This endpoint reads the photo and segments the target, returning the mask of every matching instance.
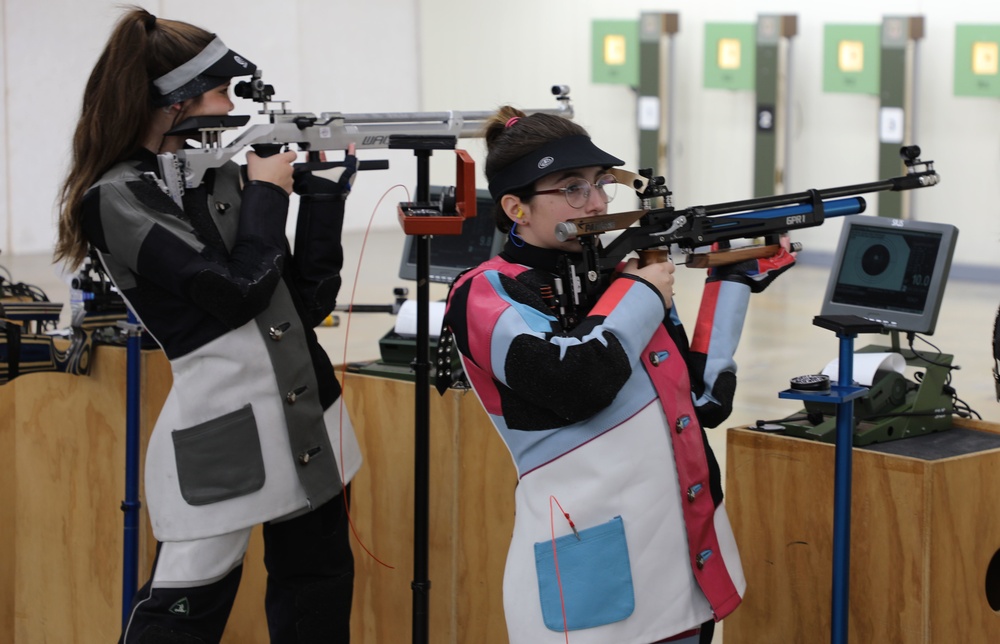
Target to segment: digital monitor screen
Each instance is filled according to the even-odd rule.
[[[935,326],[957,238],[957,229],[952,225],[858,215],[846,217],[821,315],[856,315],[882,324],[889,330],[931,334]]]
[[[496,228],[493,215],[494,203],[487,190],[477,190],[476,216],[464,221],[461,235],[435,235],[429,241],[430,252],[429,281],[440,283],[451,283],[459,273],[483,262],[497,254],[502,246],[504,237]],[[412,236],[407,236],[404,246],[399,274],[400,279],[417,280],[417,249]],[[430,186],[430,202],[439,202],[444,188],[437,186]]]

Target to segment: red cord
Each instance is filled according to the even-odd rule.
[[[345,396],[347,384],[346,376],[347,358],[347,350],[353,306],[365,248],[374,218],[383,200],[394,188],[402,188],[407,194],[407,200],[409,200],[409,192],[403,184],[397,184],[387,189],[375,206],[365,231],[359,254],[358,262],[352,286],[351,296],[346,317],[344,349],[342,361],[341,382],[342,393],[341,394],[339,443],[340,457],[339,462],[342,469],[344,459],[343,452],[343,416],[345,408]],[[395,569],[395,567],[384,562],[372,553],[359,536],[351,515],[346,493],[342,494],[344,505],[352,535],[360,546],[373,560],[389,569]],[[340,476],[342,481],[344,480],[344,473],[341,469]]]
[[[575,525],[554,495],[550,495],[550,524],[552,539],[552,549],[557,582],[559,590],[560,601],[564,627],[564,632],[566,643],[569,644],[568,627],[568,623],[566,615],[565,601],[558,561],[554,523],[554,514],[552,506],[553,501],[558,506],[575,534],[579,537]]]

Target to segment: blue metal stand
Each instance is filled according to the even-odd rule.
[[[122,587],[122,626],[125,627],[130,613],[132,600],[137,590],[139,546],[139,512],[141,505],[139,498],[140,424],[141,342],[142,330],[135,315],[129,310],[126,323],[119,323],[127,332],[126,433],[126,452],[125,499],[120,506],[124,516],[123,570]]]
[[[852,472],[852,458],[854,423],[854,400],[868,394],[868,388],[853,386],[853,341],[858,333],[881,332],[882,326],[854,316],[818,316],[813,320],[815,325],[835,331],[840,340],[839,357],[838,385],[831,385],[829,392],[804,391],[791,389],[779,392],[779,398],[785,398],[837,404],[836,425],[834,497],[831,638],[831,644],[846,644],[848,640],[851,506]]]

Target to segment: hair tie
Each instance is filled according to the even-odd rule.
[[[147,33],[153,30],[156,24],[157,19],[155,15],[151,14],[146,15],[144,25]]]
[[[516,116],[509,118],[505,125],[505,128],[509,128],[519,121],[519,117],[517,116]]]

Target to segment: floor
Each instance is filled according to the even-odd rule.
[[[737,356],[739,385],[730,426],[752,424],[759,419],[777,419],[798,411],[798,403],[778,398],[778,392],[787,388],[791,377],[818,372],[838,354],[837,336],[812,324],[813,317],[819,313],[829,271],[826,267],[809,265],[803,261],[752,300]],[[993,283],[953,279],[948,285],[935,334],[928,339],[953,357],[960,369],[953,372],[952,384],[959,397],[985,420],[1000,421],[1000,406],[997,402],[992,375],[992,330],[1000,295]],[[398,279],[398,266],[405,236],[397,230],[373,231],[370,235],[347,234],[344,242],[346,259],[340,303],[391,305],[394,287],[409,288],[409,298],[416,298],[416,284]],[[389,313],[337,313],[338,324],[319,328],[319,338],[335,363],[366,360],[378,357],[378,340],[394,326],[395,318]],[[45,255],[0,256],[0,273],[14,282],[24,282],[41,288],[54,301],[68,301],[68,287]],[[679,313],[691,332],[704,275],[700,270],[677,268],[676,299]],[[710,440],[725,472],[725,432],[721,429],[710,432]],[[860,336],[856,341],[857,348],[869,343],[888,344],[888,337]],[[442,300],[447,293],[445,284],[431,284],[430,300]],[[933,354],[934,349],[918,341],[917,348]],[[68,325],[68,315],[64,308],[62,327]]]

